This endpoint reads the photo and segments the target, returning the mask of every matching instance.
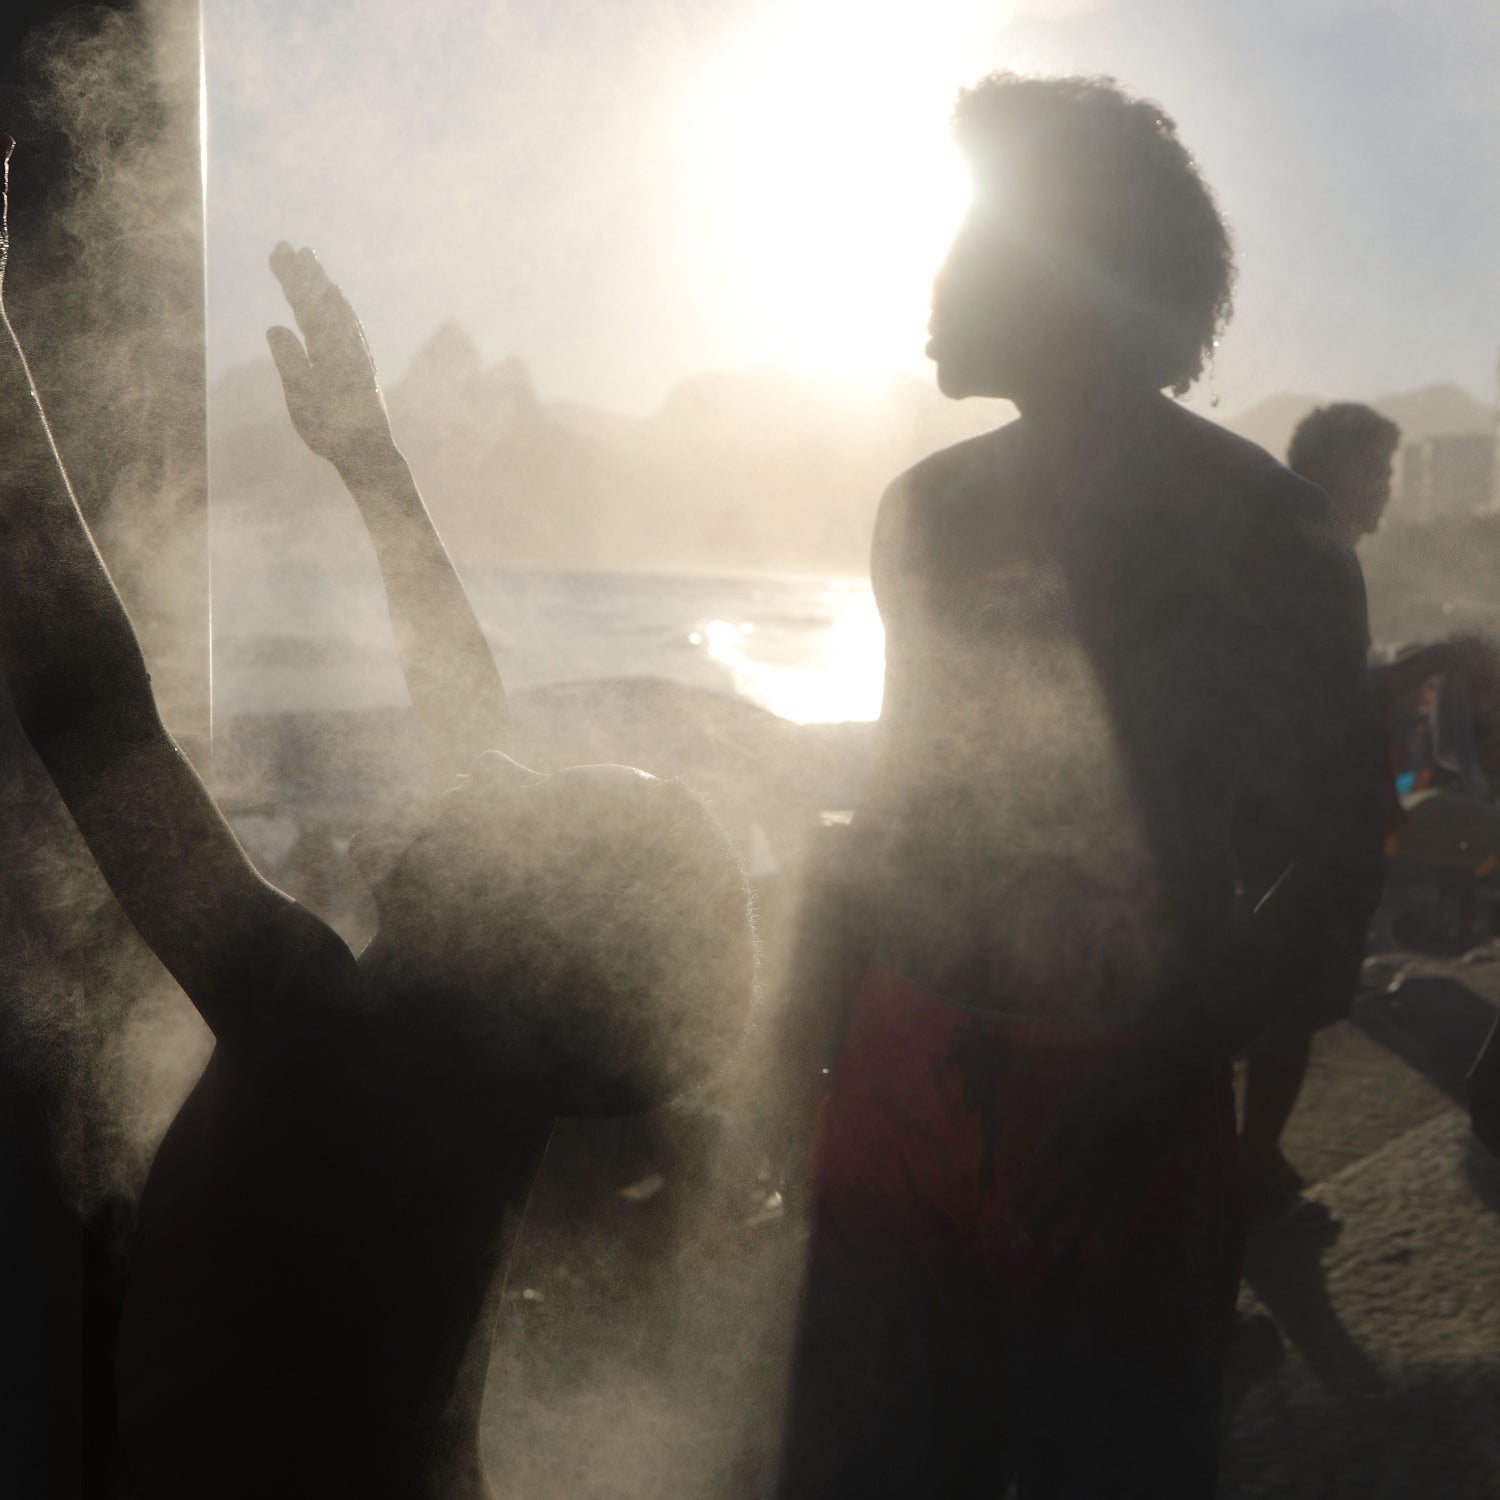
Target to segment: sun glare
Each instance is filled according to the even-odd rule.
[[[948,117],[957,88],[994,65],[994,7],[976,3],[939,7],[824,0],[770,5],[725,47],[716,66],[701,79],[691,103],[703,190],[697,194],[712,263],[722,267],[737,333],[759,361],[823,373],[879,379],[920,366],[931,279],[966,205],[968,184],[948,135]]]
[[[871,591],[863,582],[831,582],[811,604],[822,625],[818,630],[778,630],[774,621],[703,620],[690,639],[714,661],[729,671],[736,693],[784,718],[798,723],[873,720],[879,716],[883,689],[884,661],[884,630]]]

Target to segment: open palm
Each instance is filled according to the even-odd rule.
[[[270,263],[290,306],[301,337],[281,325],[267,330],[267,341],[281,378],[291,420],[310,450],[341,467],[392,443],[388,417],[374,365],[362,329],[353,308],[307,247],[296,251],[283,241],[273,251]]]

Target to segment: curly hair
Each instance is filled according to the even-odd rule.
[[[565,797],[545,798],[529,813],[524,797],[490,781],[481,765],[438,816],[421,845],[437,896],[424,913],[428,956],[471,983],[508,1039],[510,1054],[533,1088],[546,1087],[562,1114],[613,1114],[652,1107],[705,1080],[733,1051],[751,1019],[758,990],[758,944],[744,866],[705,799],[680,781],[646,778],[601,786],[573,784]],[[410,875],[410,850],[400,865]]]
[[[1339,402],[1316,408],[1299,422],[1291,438],[1287,454],[1287,468],[1334,494],[1351,458],[1372,451],[1393,455],[1401,442],[1401,431],[1397,424],[1366,404],[1353,402]]]
[[[953,113],[954,135],[975,169],[977,199],[1021,204],[1037,232],[1056,235],[1055,255],[1065,248],[1124,347],[1142,359],[1155,385],[1183,394],[1201,373],[1232,310],[1233,254],[1230,237],[1209,189],[1171,120],[1154,102],[1132,97],[1109,77],[1030,78],[1000,71],[961,92]]]

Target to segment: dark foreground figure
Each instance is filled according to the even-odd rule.
[[[1325,497],[1260,450],[1169,400],[1195,379],[1229,306],[1230,246],[1209,193],[1163,112],[1101,80],[1026,80],[997,75],[960,98],[956,128],[976,170],[976,200],[934,285],[930,352],[945,394],[1011,397],[1020,420],[931,457],[895,481],[880,506],[871,565],[888,654],[880,765],[852,837],[879,916],[868,975],[849,1013],[806,1017],[795,1058],[811,1094],[821,1065],[838,1056],[812,1144],[813,1232],[782,1492],[790,1497],[1000,1496],[1013,1478],[1022,1497],[1208,1497],[1216,1484],[1220,1370],[1239,1272],[1231,1059],[1278,1017],[1295,1014],[1326,970],[1349,964],[1379,889],[1381,845],[1380,769],[1365,682],[1366,624],[1361,576]]]
[[[273,329],[271,341],[298,431],[343,474],[365,517],[380,558],[411,696],[458,780],[410,825],[371,842],[363,858],[379,906],[380,933],[356,959],[328,926],[260,878],[158,718],[137,641],[72,498],[7,320],[0,342],[0,655],[21,722],[122,907],[213,1029],[214,1055],[158,1150],[140,1207],[117,1363],[123,1436],[142,1497],[378,1496],[465,1500],[491,1495],[479,1452],[478,1420],[507,1249],[556,1114],[631,1111],[670,1096],[728,1053],[746,1020],[755,962],[742,873],[705,808],[684,787],[617,766],[538,776],[498,752],[509,731],[500,677],[390,432],[358,321],[307,251],[272,257],[304,338]]]

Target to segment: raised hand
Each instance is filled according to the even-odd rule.
[[[282,326],[268,329],[267,340],[281,377],[291,420],[310,450],[335,464],[366,525],[380,566],[403,673],[417,714],[433,734],[443,777],[467,768],[482,751],[507,748],[511,743],[510,723],[502,684],[482,629],[428,513],[407,463],[395,445],[374,365],[357,316],[308,248],[295,251],[283,241],[271,255],[270,265],[290,305],[302,337]]]
[[[394,445],[375,367],[361,326],[353,308],[307,247],[296,251],[283,241],[273,250],[269,264],[286,297],[302,337],[282,325],[268,329],[267,340],[281,378],[291,421],[309,449],[341,468],[387,454]]]

